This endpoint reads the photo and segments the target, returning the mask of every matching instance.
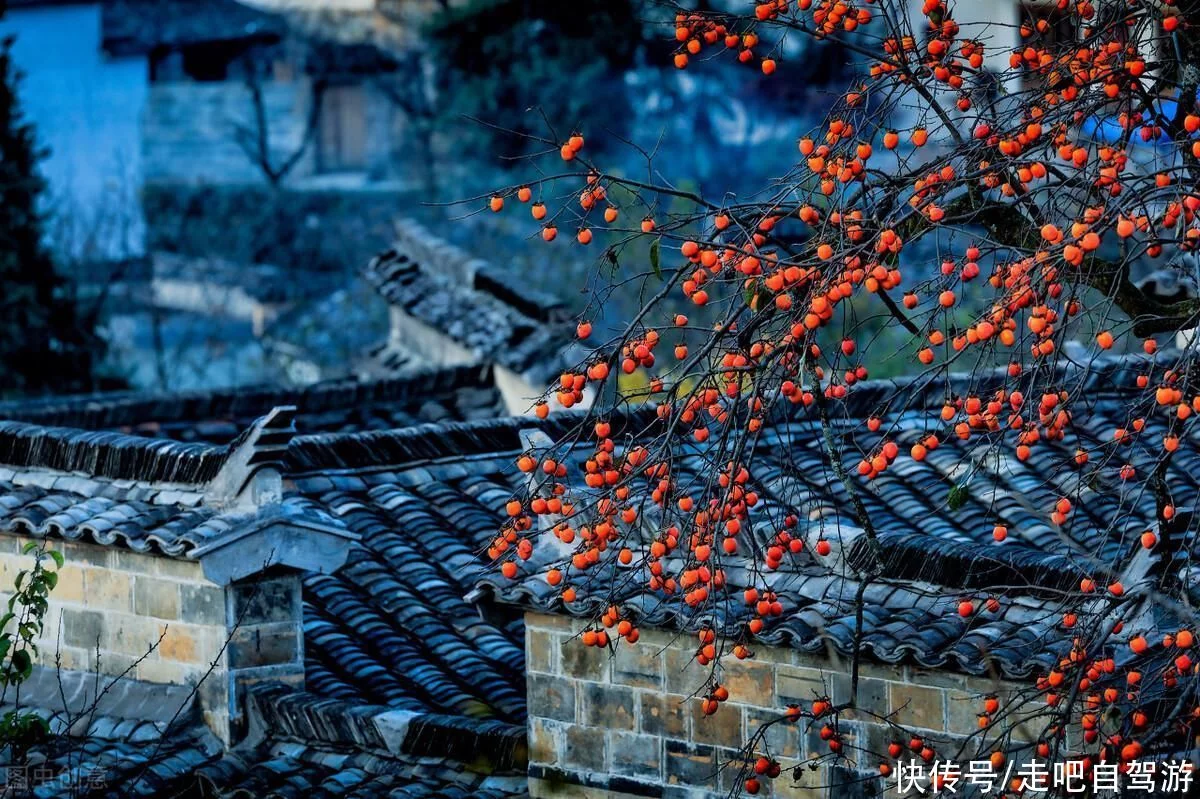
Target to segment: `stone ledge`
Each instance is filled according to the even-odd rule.
[[[65,711],[73,715],[85,713],[157,723],[168,723],[178,715],[183,718],[194,701],[194,694],[191,686],[153,684],[127,677],[118,678],[82,671],[35,666],[29,679],[20,685],[22,703],[54,712]]]
[[[549,766],[534,765],[529,768],[530,795],[536,799],[550,798],[559,799],[661,799],[664,795],[663,787],[623,777],[606,775],[580,775]]]
[[[385,707],[323,698],[276,683],[257,686],[248,690],[246,704],[252,737],[270,732],[271,736],[344,745],[348,740],[363,748],[396,755],[458,759],[466,769],[480,773],[524,773],[528,764],[528,742],[525,728],[504,722],[445,715],[402,711]]]

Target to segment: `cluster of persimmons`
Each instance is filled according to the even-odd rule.
[[[769,427],[774,413],[828,418],[870,373],[861,356],[872,345],[851,322],[869,306],[912,335],[915,373],[998,365],[975,389],[948,395],[919,435],[902,438],[893,407],[857,421],[865,435],[836,435],[842,447],[869,440],[854,467],[836,476],[865,490],[901,460],[926,461],[937,447],[1005,449],[1018,461],[1065,452],[1060,465],[1159,493],[1156,526],[1177,514],[1166,490],[1135,466],[1134,449],[1167,460],[1186,440],[1187,421],[1200,410],[1200,389],[1187,362],[1163,365],[1154,335],[1195,325],[1194,308],[1138,334],[1114,309],[1138,316],[1125,273],[1136,258],[1165,263],[1200,246],[1199,117],[1192,83],[1170,95],[1179,35],[1200,36],[1200,13],[1192,2],[1118,3],[1104,15],[1088,0],[1059,0],[1051,14],[1026,18],[1006,53],[1002,35],[963,38],[953,7],[943,0],[923,0],[916,24],[901,0],[769,0],[743,14],[682,12],[674,19],[675,65],[683,69],[728,51],[774,80],[785,71],[785,36],[837,37],[875,57],[814,134],[803,138],[785,190],[754,203],[713,203],[666,186],[650,187],[589,162],[582,135],[571,135],[551,156],[579,169],[497,192],[488,203],[498,213],[512,196],[528,208],[547,243],[572,219],[579,245],[590,245],[606,228],[623,239],[651,239],[654,273],[644,276],[658,298],[612,342],[594,344],[593,320],[578,324],[592,355],[557,381],[536,413],[589,403],[620,375],[646,374],[641,397],[658,403],[654,434],[617,433],[604,408],[593,407],[586,431],[566,451],[529,451],[517,461],[530,492],[508,504],[508,518],[489,551],[511,579],[545,579],[567,604],[592,596],[605,608],[583,636],[583,645],[606,647],[638,641],[637,613],[603,597],[615,580],[588,581],[610,567],[696,615],[731,596],[746,605],[745,621],[730,629],[700,627],[695,659],[713,675],[696,693],[706,715],[731,697],[720,679],[722,657],[751,658],[754,637],[789,612],[787,594],[760,576],[784,568],[833,567],[839,555],[798,509],[764,510],[751,443]],[[1029,687],[1043,721],[1031,755],[1128,762],[1200,717],[1195,694],[1178,701],[1182,717],[1164,719],[1149,712],[1146,689],[1176,691],[1196,676],[1195,636],[1182,627],[1154,641],[1144,629],[1127,629],[1134,603],[1121,579],[1124,559],[1061,600],[1061,661]],[[1088,400],[1062,381],[1061,359],[1068,340],[1091,351],[1140,349],[1144,367],[1128,390],[1128,417],[1107,441],[1084,440],[1073,432]],[[833,756],[845,755],[838,707],[824,695],[781,711],[780,723],[812,722]],[[947,608],[965,622],[1006,610],[1003,590],[956,598]],[[882,774],[901,754],[931,761],[948,756],[922,735],[902,736],[879,758]],[[1059,495],[1041,512],[1056,529],[1082,525],[1076,497]],[[768,752],[748,760],[743,789],[754,794],[781,769]],[[997,54],[1010,69],[998,77],[1008,99],[983,99],[975,85]],[[991,695],[980,699],[980,730],[1016,723],[1004,702]],[[1011,545],[1020,532],[998,517],[990,526],[991,546]],[[655,192],[694,204],[687,213],[656,211]],[[735,561],[756,585],[731,584],[725,567]],[[901,130],[899,99],[925,111]],[[1157,553],[1164,537],[1151,529],[1140,537],[1141,549]],[[1074,37],[1050,36],[1050,18],[1071,23]],[[987,758],[1000,767],[1008,757],[999,734]],[[564,198],[549,196],[561,181],[572,181]],[[661,243],[675,267],[659,270]],[[1155,313],[1170,316],[1170,306],[1147,304]],[[937,244],[910,255],[922,239]],[[826,452],[836,474],[839,452]]]

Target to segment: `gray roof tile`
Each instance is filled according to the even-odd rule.
[[[437,238],[410,219],[397,222],[397,239],[392,249],[372,260],[366,270],[366,277],[389,303],[404,310],[407,314],[456,341],[483,361],[500,364],[520,374],[533,374],[546,381],[580,355],[571,351],[574,338],[569,313],[561,302],[533,290],[511,288],[512,281],[489,264],[469,257],[452,245]],[[392,343],[372,355],[377,364],[396,363],[402,368],[411,361]]]
[[[375,381],[331,380],[294,390],[260,385],[221,390],[165,393],[119,393],[52,398],[0,403],[0,417],[44,425],[63,425],[94,430],[122,431],[144,437],[225,445],[274,407],[289,405],[297,407],[296,428],[300,434],[331,433],[353,433],[410,426],[421,423],[500,416],[502,404],[489,366],[472,366],[410,372],[402,378]]]
[[[525,716],[523,633],[518,613],[500,608],[481,613],[463,598],[480,581],[504,599],[545,610],[590,617],[610,598],[597,590],[564,609],[539,576],[508,583],[489,571],[481,556],[502,519],[503,505],[518,485],[511,462],[523,448],[521,430],[538,426],[553,440],[570,436],[579,418],[562,413],[544,421],[529,418],[447,423],[387,431],[330,432],[294,438],[281,458],[291,502],[310,503],[360,536],[344,566],[332,575],[309,575],[304,580],[307,687],[325,699],[520,724]],[[862,650],[883,662],[1018,676],[1051,664],[1063,639],[1045,594],[1079,579],[1081,566],[1070,558],[1083,546],[1105,559],[1125,551],[1121,533],[1152,523],[1154,508],[1145,497],[1116,501],[1113,486],[1088,487],[1078,523],[1064,530],[1054,529],[1032,511],[1079,482],[1076,474],[1051,468],[1057,450],[1046,447],[1030,463],[985,461],[967,484],[962,506],[948,511],[948,496],[965,452],[952,438],[923,463],[902,463],[859,492],[878,530],[885,558],[884,575],[864,592]],[[849,499],[826,465],[814,420],[793,408],[767,428],[755,472],[771,489],[763,503],[796,508],[803,525],[857,530],[856,520],[839,514]],[[769,577],[787,610],[761,633],[759,641],[810,652],[853,651],[857,632],[853,598],[860,578],[831,574],[803,554]],[[162,520],[163,506],[114,494],[102,502],[121,513],[72,511],[87,497],[65,497],[41,486],[7,484],[0,491],[0,522],[26,514],[26,524],[43,527],[58,513],[65,536],[105,519],[110,528],[154,525],[155,535],[185,542],[199,530],[231,523],[203,506]],[[293,777],[292,785],[354,782],[384,795],[399,783],[380,783],[381,765],[360,752],[335,757],[310,740],[272,747],[263,766],[232,756],[210,766],[223,782],[267,795]],[[839,408],[847,467],[879,440],[849,422],[877,412],[899,392],[913,405],[938,407],[955,384],[860,385]],[[692,629],[708,620],[743,621],[748,613],[743,602],[717,602],[696,616],[674,598],[618,581],[619,598],[648,626]],[[1098,384],[1087,413],[1075,419],[1083,437],[1107,438],[1124,407]],[[983,595],[992,585],[1018,584],[999,611],[962,619],[952,609],[963,594]],[[1193,502],[1199,489],[1200,457],[1192,446],[1175,459],[1180,507]],[[694,449],[679,462],[680,479],[700,478],[712,471]],[[905,442],[920,432],[913,413],[896,416]],[[1002,546],[990,540],[994,522],[1007,521],[1013,534]],[[411,765],[401,780],[420,781],[440,767]],[[735,592],[754,568],[729,568],[729,588]],[[653,411],[623,421],[634,432],[653,424]],[[866,556],[851,547],[850,564]],[[601,569],[594,578],[603,582],[613,574]]]

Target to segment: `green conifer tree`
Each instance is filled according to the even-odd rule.
[[[93,324],[80,318],[70,287],[57,273],[43,238],[43,227],[38,202],[46,186],[36,167],[46,153],[38,148],[33,127],[22,115],[17,94],[19,74],[11,60],[11,37],[0,43],[0,396],[75,392],[93,389],[93,366],[100,352],[100,340],[95,334]]]

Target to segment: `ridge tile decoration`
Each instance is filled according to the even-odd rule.
[[[502,415],[502,406],[490,365],[417,370],[395,378],[366,381],[347,379],[323,381],[301,389],[286,389],[273,386],[248,386],[225,390],[154,393],[131,392],[0,402],[0,418],[48,426],[61,425],[202,444],[227,445],[257,419],[278,406],[295,405],[297,434],[356,432],[393,429],[419,424],[492,418]]]

